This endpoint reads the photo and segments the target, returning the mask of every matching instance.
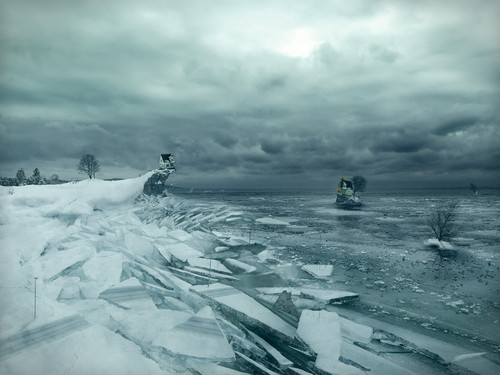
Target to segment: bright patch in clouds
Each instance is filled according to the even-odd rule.
[[[315,37],[313,30],[306,28],[300,28],[292,31],[288,34],[288,40],[280,47],[278,49],[279,52],[285,55],[293,57],[299,57],[306,58],[311,54],[313,50],[317,48],[322,42]]]

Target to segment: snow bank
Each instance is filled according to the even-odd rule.
[[[444,250],[454,250],[454,247],[448,242],[444,241],[440,241],[436,239],[429,239],[425,241],[424,240],[424,244],[431,247],[438,248]]]
[[[0,188],[0,197],[4,220],[27,215],[34,216],[56,217],[62,215],[77,215],[90,214],[95,209],[99,209],[131,201],[141,193],[145,182],[155,172],[151,171],[138,178],[116,181],[107,181],[96,179],[58,185],[30,185],[15,187],[13,194],[8,194],[5,187]]]

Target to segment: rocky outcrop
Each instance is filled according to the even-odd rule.
[[[143,189],[143,193],[147,195],[162,195],[166,187],[166,182],[171,172],[164,170],[157,170],[146,182]]]
[[[297,309],[293,302],[291,296],[293,295],[285,290],[279,295],[279,296],[275,303],[274,302],[274,307],[291,315],[296,317],[300,317],[300,314]]]

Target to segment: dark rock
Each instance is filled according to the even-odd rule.
[[[162,195],[166,187],[166,182],[171,172],[162,170],[162,171],[158,170],[148,179],[144,185],[143,193],[147,195]]]
[[[279,295],[279,296],[275,303],[273,307],[289,314],[298,318],[300,315],[298,311],[291,298],[291,293],[285,290]]]

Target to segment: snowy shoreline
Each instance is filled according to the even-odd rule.
[[[340,289],[331,289],[337,277],[335,265],[291,264],[303,279],[290,279],[297,285],[291,289],[279,263],[270,262],[275,254],[273,248],[231,233],[211,231],[200,225],[200,220],[219,225],[240,221],[243,213],[222,207],[186,213],[175,209],[185,203],[177,198],[168,200],[152,197],[137,198],[151,172],[139,178],[120,181],[90,181],[54,186],[28,186],[15,188],[12,195],[7,189],[0,189],[2,259],[1,272],[0,368],[5,374],[53,373],[56,366],[63,373],[173,373],[187,369],[192,372],[222,374],[251,373],[261,365],[267,371],[282,373],[320,372],[339,373],[418,373],[423,369],[439,373],[452,373],[462,368],[481,374],[495,373],[498,369],[498,353],[486,353],[473,343],[462,345],[446,344],[446,335],[422,335],[386,321],[366,315],[347,299],[340,300],[334,290],[350,293],[348,283]],[[296,318],[274,304],[284,288],[291,292],[290,300],[301,313]],[[255,220],[257,225],[277,226],[296,231],[295,220],[262,217]],[[411,364],[404,368],[397,358],[383,353],[394,347],[401,347],[418,356],[407,357]],[[384,309],[379,300],[367,298],[363,303]],[[380,278],[371,283],[374,290],[387,288]],[[359,296],[364,299],[363,293],[351,293],[343,296]],[[34,316],[35,281],[36,285],[36,320]],[[434,358],[435,362],[430,368],[427,358]],[[260,229],[255,229],[253,235],[258,239]],[[330,358],[323,353],[338,353]],[[19,343],[18,334],[26,338]],[[316,329],[325,333],[313,335]]]

